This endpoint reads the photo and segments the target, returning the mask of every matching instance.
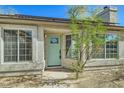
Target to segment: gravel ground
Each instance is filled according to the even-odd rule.
[[[74,88],[78,87],[76,88],[115,88],[120,87],[118,88],[124,87],[124,78],[122,77],[118,79],[115,79],[113,76],[112,72],[109,70],[105,70],[89,71],[85,71],[84,73],[80,73],[80,78],[77,80],[74,79],[74,73],[70,71],[60,71],[56,70],[50,71],[52,70],[46,70],[41,78],[41,75],[32,76],[28,76],[12,77],[1,77],[0,80],[0,87],[3,88],[70,88],[70,87]]]

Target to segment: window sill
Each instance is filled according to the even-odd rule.
[[[65,57],[65,59],[74,60],[78,60],[75,58],[71,58]]]
[[[3,62],[0,64],[25,64],[34,63],[31,61],[24,61],[20,62]]]
[[[97,61],[102,60],[107,60],[105,61],[109,60],[107,61],[112,60],[120,60],[117,58],[111,58],[107,59],[90,59],[90,61],[95,61],[99,60]]]

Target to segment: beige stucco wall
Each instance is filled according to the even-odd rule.
[[[45,41],[45,51],[46,55],[45,53],[46,58],[45,56],[46,64],[46,68],[47,66],[47,35],[52,34],[57,34],[61,35],[61,65],[66,68],[72,68],[73,66],[74,65],[71,65],[76,63],[76,60],[68,58],[66,58],[65,54],[66,50],[66,46],[65,43],[66,45],[66,40],[65,36],[69,34],[71,34],[69,29],[64,29],[64,28],[62,29],[54,27],[50,28],[49,26],[48,28],[44,28],[45,30],[45,32],[44,32],[46,36]],[[119,41],[119,47],[118,45],[119,49],[119,59],[94,59],[96,60],[91,59],[87,62],[86,66],[98,66],[113,65],[118,65],[120,61],[123,61],[124,57],[124,47],[123,49],[124,44],[124,40],[120,40],[122,41]],[[124,33],[121,32],[123,31],[107,31],[107,33],[112,33],[120,35],[118,34],[124,34]]]
[[[21,74],[28,74],[30,72],[34,74],[42,73],[38,70],[43,70],[46,63],[46,68],[47,66],[47,35],[52,34],[59,34],[61,37],[61,62],[62,66],[68,68],[72,68],[72,63],[76,63],[76,60],[70,59],[65,57],[65,49],[66,44],[65,35],[70,34],[70,31],[67,25],[68,24],[63,23],[45,22],[35,21],[17,20],[8,19],[6,20],[0,19],[1,24],[0,25],[0,72],[19,72],[27,72]],[[31,62],[20,63],[7,64],[3,63],[3,41],[1,36],[1,32],[3,28],[20,29],[24,29],[33,30],[33,61]],[[88,66],[94,66],[111,65],[117,65],[119,61],[123,61],[124,57],[124,47],[123,49],[124,44],[124,40],[123,39],[119,41],[119,59],[109,59],[91,60],[85,65]],[[113,33],[118,33],[122,35],[124,32],[120,31],[110,31]],[[9,22],[5,24],[4,24],[1,23],[5,23],[3,22]],[[12,23],[9,23],[10,21]],[[35,73],[33,72],[36,71]]]
[[[118,44],[119,49],[118,47],[119,51],[118,49],[119,52],[118,55],[119,53],[119,59],[91,59],[87,62],[86,66],[104,66],[109,65],[107,66],[113,65],[117,65],[121,63],[119,62],[124,62],[124,39],[122,36],[123,39],[120,40]],[[62,65],[67,68],[71,68],[74,66],[72,64],[76,63],[76,60],[70,59],[65,57],[65,44],[66,44],[65,40],[66,42],[65,37],[67,34],[70,34],[69,32],[67,33],[66,32],[63,36],[63,42],[62,40],[63,44],[63,48],[62,49],[63,53],[62,56],[63,54],[62,61]],[[123,35],[124,35],[124,32],[120,31],[107,31],[107,33],[112,33],[120,35],[120,34]]]
[[[47,35],[52,34],[57,34],[61,35],[61,62],[62,66],[68,68],[72,68],[73,66],[72,64],[76,63],[76,60],[71,59],[67,58],[66,59],[65,52],[66,47],[65,49],[66,44],[65,46],[66,43],[65,40],[66,42],[65,37],[66,35],[71,34],[69,29],[62,27],[64,26],[59,26],[56,22],[56,26],[47,26],[47,25],[42,28],[44,28],[44,32],[46,36],[45,41],[45,54],[46,68],[47,66]],[[119,41],[118,48],[119,46],[119,59],[98,59],[92,60],[94,59],[89,60],[87,64],[85,65],[88,66],[98,66],[113,65],[118,65],[120,61],[122,62],[124,58],[124,47],[123,49],[124,44],[124,40],[120,40],[122,41]],[[119,31],[119,28],[117,31],[116,29],[112,30],[108,29],[110,30],[106,32],[109,33],[122,34],[120,35],[124,34],[124,33],[123,31]]]
[[[45,62],[44,59],[44,33],[42,27],[43,26],[37,26],[23,25],[7,24],[0,24],[0,74],[7,73],[6,76],[8,73],[8,76],[10,72],[12,73],[16,73],[17,76],[18,75],[22,75],[37,74],[41,74],[42,70],[43,72]],[[32,56],[32,61],[30,62],[12,62],[8,63],[10,62],[6,63],[4,61],[4,48],[3,37],[2,32],[3,34],[3,29],[9,29],[24,30],[31,30],[32,32],[32,53],[33,51]],[[11,74],[11,75],[15,75],[16,74]]]

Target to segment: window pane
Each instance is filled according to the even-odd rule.
[[[7,48],[11,49],[12,45],[11,44],[13,43],[4,41],[4,48],[5,48],[9,49]]]
[[[11,31],[12,37],[17,37],[18,31],[12,31],[14,30]]]
[[[20,38],[21,37],[25,37],[26,35],[25,31],[24,30],[20,30],[19,33]]]
[[[26,55],[31,54],[32,54],[32,50],[30,49],[26,49]]]
[[[4,30],[4,36],[9,37],[7,36],[11,36],[11,30]]]
[[[116,41],[109,41],[111,42],[106,42],[106,58],[117,58],[118,53],[117,50],[118,42]]]
[[[13,42],[16,42],[17,44],[17,36],[16,38],[15,36],[11,38]]]
[[[66,57],[69,58],[76,59],[78,55],[77,54],[76,50],[75,49],[74,42],[71,37],[71,35],[66,35]]]
[[[20,49],[19,54],[20,52],[20,56],[24,55],[25,57],[25,49]]]
[[[106,34],[105,38],[106,44],[102,46],[100,47],[102,48],[98,48],[94,51],[93,57],[94,58],[117,58],[118,54],[118,50],[117,52],[118,46],[118,39],[119,39],[118,35],[111,33],[107,34]],[[94,52],[96,51],[97,49],[97,52]],[[105,56],[106,53],[106,57]],[[93,47],[93,49],[94,49],[94,48]],[[105,50],[106,50],[106,51],[105,52]]]
[[[92,53],[92,58],[93,58],[97,59],[95,58],[101,59],[105,58],[105,44],[99,43],[99,46],[98,44],[94,44],[97,42],[93,43],[92,41],[92,51],[93,55]],[[103,34],[96,34],[96,37],[99,39],[104,41],[105,39],[105,35]]]
[[[26,41],[24,36],[20,36],[19,38],[19,42],[25,43],[24,42]]]
[[[4,41],[8,42],[12,42],[12,37],[8,36],[7,35],[4,39]]]
[[[12,61],[17,61],[17,56],[12,56]]]
[[[12,45],[12,49],[17,49],[17,42],[13,42],[11,43]]]
[[[26,42],[32,42],[32,37],[26,37]]]
[[[19,56],[19,61],[29,61],[29,58],[27,58],[27,54],[28,56],[30,53],[30,57],[32,57],[32,35],[31,31],[28,31],[20,30],[19,33],[20,40],[19,45],[19,52],[20,58]],[[31,62],[31,59],[30,60]]]
[[[20,31],[16,30],[4,30],[4,61],[7,62],[17,62],[18,60],[18,55],[19,57],[19,61],[24,61],[29,60],[27,61],[32,60],[32,33],[31,31],[19,30]],[[19,56],[18,54],[19,52]]]
[[[32,46],[32,43],[26,43],[26,48],[29,49],[30,48],[31,50]]]
[[[19,56],[19,60],[21,61],[25,61],[25,56]]]
[[[69,51],[71,48],[71,35],[66,35],[66,57],[69,57],[67,58],[71,57],[71,53]]]
[[[27,37],[32,37],[32,32],[30,31],[26,31],[26,37],[29,36]]]
[[[12,49],[12,55],[17,56],[17,49]]]
[[[93,51],[92,49],[93,53],[92,58],[105,58],[105,50],[104,45],[102,45],[98,47],[96,48],[97,47],[93,47]]]
[[[11,61],[11,56],[4,56],[4,62],[11,62],[12,60]]]
[[[32,56],[26,56],[26,60],[29,61],[33,60],[32,59]]]
[[[17,62],[17,54],[18,56],[17,51],[17,35],[18,31],[16,30],[4,30],[4,61],[7,62]]]
[[[118,41],[119,38],[118,35],[111,33],[107,34],[106,35],[106,39],[107,43],[109,41]]]
[[[118,35],[110,33],[106,35],[106,58],[117,58],[118,52],[117,54],[118,43],[118,39],[119,39]]]
[[[25,43],[19,43],[19,48],[21,48],[25,49]]]
[[[13,50],[5,49],[4,50],[4,55],[11,55],[12,51]]]

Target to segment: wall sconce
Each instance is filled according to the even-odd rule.
[[[47,35],[45,33],[44,37],[47,38]]]

